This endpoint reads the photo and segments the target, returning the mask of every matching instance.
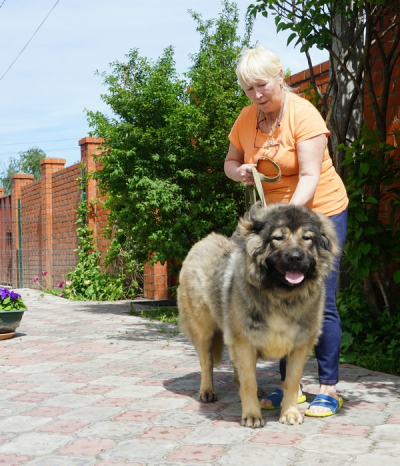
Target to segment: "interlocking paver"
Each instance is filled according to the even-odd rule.
[[[303,466],[315,464],[338,465],[390,466],[400,464],[400,378],[349,365],[341,365],[338,388],[344,400],[344,406],[338,415],[321,419],[305,418],[304,425],[290,426],[279,424],[279,411],[263,411],[265,428],[254,430],[240,426],[241,403],[236,386],[232,382],[233,369],[225,352],[223,363],[215,370],[215,385],[219,401],[211,405],[197,402],[200,379],[200,366],[192,345],[180,334],[168,333],[176,327],[143,319],[138,314],[130,315],[130,302],[107,303],[71,302],[49,295],[40,298],[40,293],[33,290],[20,290],[29,307],[15,337],[0,343],[0,464],[43,466],[252,466],[260,464]],[[257,368],[258,383],[268,392],[279,384],[278,361],[260,361]],[[318,391],[317,368],[315,360],[311,359],[306,365],[302,381],[307,400],[299,409],[303,414]]]

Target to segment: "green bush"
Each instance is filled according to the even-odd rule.
[[[118,276],[115,278],[111,277],[108,273],[102,272],[100,263],[101,257],[101,253],[96,249],[93,238],[93,233],[87,222],[89,211],[88,201],[84,200],[79,203],[77,214],[77,220],[75,224],[77,225],[78,247],[75,251],[78,255],[78,262],[75,268],[68,272],[65,286],[64,297],[68,299],[81,300],[97,300],[95,301],[117,300],[126,296],[123,287],[123,276]]]
[[[110,257],[122,248],[130,251],[130,260],[139,262],[175,259],[183,259],[192,245],[213,230],[230,235],[234,230],[238,217],[244,208],[242,186],[228,179],[223,172],[223,164],[229,145],[228,134],[241,109],[249,103],[238,85],[235,73],[235,65],[240,49],[247,39],[242,41],[236,33],[239,20],[236,4],[223,1],[224,8],[218,19],[203,21],[200,16],[192,12],[201,40],[199,52],[191,56],[192,64],[184,79],[177,75],[172,47],[166,48],[162,56],[154,62],[139,56],[138,50],[130,50],[125,63],[113,62],[111,74],[102,74],[108,92],[101,97],[111,110],[112,117],[98,112],[87,112],[92,136],[104,137],[103,152],[98,156],[104,168],[93,175],[99,180],[101,190],[108,197],[105,206],[110,212],[110,227],[115,232]],[[248,22],[246,34],[247,38],[252,26]]]
[[[400,374],[400,305],[398,285],[400,281],[400,174],[394,146],[381,141],[380,134],[363,127],[362,138],[351,143],[350,147],[340,146],[345,152],[344,164],[348,172],[345,184],[350,198],[347,237],[343,264],[347,265],[351,280],[350,286],[338,295],[338,307],[342,320],[343,329],[342,348],[342,362],[350,362],[379,371]],[[380,216],[385,206],[389,206],[390,214],[385,219]]]

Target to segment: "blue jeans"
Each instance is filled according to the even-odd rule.
[[[341,339],[341,323],[336,304],[336,298],[338,283],[338,276],[341,252],[335,263],[335,267],[326,280],[326,295],[323,326],[321,335],[315,348],[315,352],[318,363],[319,383],[325,385],[336,385],[339,377],[339,366]],[[334,223],[338,237],[340,247],[342,252],[345,244],[347,225],[347,209],[342,213],[329,217]],[[285,380],[286,370],[286,359],[280,359],[280,365],[281,381]]]

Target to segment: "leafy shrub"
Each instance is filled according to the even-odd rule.
[[[87,112],[92,136],[104,137],[103,150],[98,157],[104,168],[94,174],[107,198],[105,207],[110,211],[110,226],[114,231],[113,250],[117,251],[129,244],[132,258],[140,263],[184,259],[191,245],[212,231],[231,234],[244,207],[243,199],[244,191],[241,185],[230,180],[224,175],[223,164],[229,145],[228,134],[239,112],[249,101],[242,93],[235,74],[236,61],[241,48],[247,39],[252,25],[248,23],[246,40],[242,41],[236,31],[239,22],[237,6],[224,0],[224,9],[217,19],[204,21],[195,13],[191,13],[197,24],[197,30],[201,36],[200,51],[192,56],[192,64],[184,80],[177,75],[172,47],[166,48],[162,56],[154,62],[139,56],[138,50],[130,50],[125,63],[113,62],[111,74],[102,74],[108,92],[101,97],[111,110],[113,117],[97,112]]]
[[[400,314],[390,315],[384,314],[375,319],[367,318],[371,313],[360,287],[350,287],[338,295],[338,309],[342,322],[342,346],[341,363],[350,363],[376,371],[400,375]]]
[[[338,295],[338,307],[342,320],[343,331],[342,340],[342,362],[351,362],[379,371],[400,374],[400,305],[398,284],[400,280],[400,178],[399,167],[394,146],[381,141],[380,134],[364,127],[361,139],[353,141],[349,147],[341,146],[345,153],[344,163],[348,171],[346,186],[350,199],[347,236],[343,262],[347,265],[351,280],[350,286]],[[382,215],[388,205],[388,216]]]
[[[87,219],[89,212],[89,206],[87,201],[83,200],[79,204],[77,212],[77,220],[75,224],[77,225],[78,247],[75,251],[78,255],[78,262],[75,268],[68,272],[65,287],[64,297],[68,299],[81,300],[87,300],[108,301],[117,300],[126,296],[123,287],[123,282],[124,276],[121,274],[115,278],[111,277],[108,273],[102,272],[100,264],[101,257],[101,253],[97,251],[94,242],[92,229],[88,226]]]

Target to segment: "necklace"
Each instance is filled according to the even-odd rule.
[[[275,132],[278,126],[280,126],[281,121],[286,98],[286,92],[282,87],[282,104],[277,116],[277,117],[274,121],[267,115],[263,112],[264,118],[261,120],[257,122],[259,128],[260,123],[264,121],[268,121],[269,125],[269,131],[267,131],[267,135],[271,138]]]

